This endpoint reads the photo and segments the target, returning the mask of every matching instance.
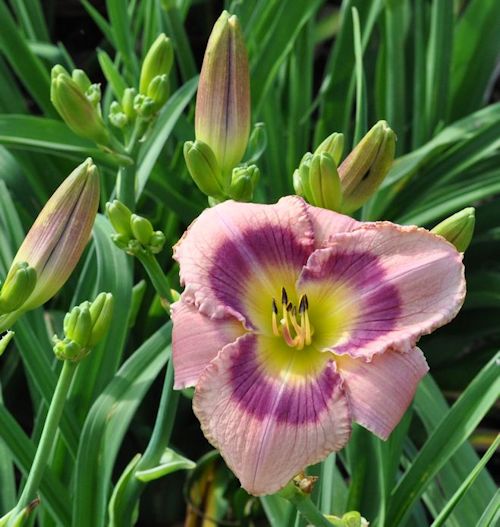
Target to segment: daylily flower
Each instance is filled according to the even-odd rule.
[[[296,473],[346,445],[353,420],[385,440],[400,420],[429,366],[416,344],[421,335],[427,334],[454,318],[465,298],[465,283],[462,256],[446,239],[414,226],[400,226],[388,222],[362,223],[344,215],[307,205],[300,197],[285,197],[274,205],[243,204],[227,201],[203,212],[175,247],[174,255],[180,264],[180,274],[185,290],[173,309],[173,352],[176,388],[196,386],[193,407],[206,437],[220,452],[245,489],[255,495],[272,493],[283,487]]]

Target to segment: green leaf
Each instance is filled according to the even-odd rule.
[[[127,86],[126,82],[123,79],[115,64],[107,53],[103,50],[99,50],[97,53],[97,57],[102,70],[117,99],[120,101]]]
[[[153,481],[178,470],[192,470],[196,465],[196,463],[190,460],[171,449],[167,448],[161,458],[159,466],[144,470],[140,470],[135,473],[136,478],[143,482],[148,482]]]
[[[500,352],[487,364],[470,384],[433,432],[420,451],[418,455],[393,491],[387,516],[389,525],[401,525],[410,511],[413,504],[422,494],[429,481],[445,464],[465,441],[497,399],[500,388],[499,364]]]
[[[498,489],[488,505],[485,509],[482,515],[477,524],[477,527],[492,527],[497,526],[500,519],[500,489]]]

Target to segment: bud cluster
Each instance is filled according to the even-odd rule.
[[[57,358],[61,360],[69,360],[77,362],[83,359],[91,350],[105,335],[110,325],[112,317],[114,300],[111,293],[100,293],[92,303],[87,301],[75,307],[65,316],[63,325],[64,333],[64,338],[60,339],[56,336],[53,337],[54,345],[54,352]]]
[[[216,203],[229,198],[241,201],[251,201],[260,171],[254,163],[265,149],[265,132],[262,125],[257,125],[251,139],[249,161],[240,165],[249,144],[250,126],[250,86],[248,60],[242,33],[237,17],[224,11],[217,21],[211,33],[205,54],[201,71],[196,104],[195,125],[196,140],[186,142],[184,146],[184,156],[190,174],[199,189],[208,196],[210,203]]]
[[[313,154],[307,152],[293,175],[293,182],[296,193],[304,197],[313,205],[349,214],[361,207],[376,191],[387,174],[394,160],[396,136],[385,121],[379,121],[363,138],[340,165],[344,144],[343,134],[333,133],[321,143]]]
[[[116,233],[112,237],[115,244],[121,249],[132,255],[138,255],[142,253],[147,253],[156,254],[162,251],[165,241],[165,235],[160,231],[154,231],[151,222],[147,219],[143,217],[132,213],[124,204],[117,200],[106,204],[106,213]]]

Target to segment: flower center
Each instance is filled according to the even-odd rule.
[[[308,311],[309,306],[307,296],[304,294],[299,297],[298,307],[291,302],[289,302],[288,295],[285,288],[283,286],[281,299],[282,307],[282,317],[278,320],[279,313],[278,306],[274,297],[272,300],[272,328],[275,336],[281,336],[285,342],[289,347],[294,347],[300,350],[311,344],[312,334],[315,332],[310,323]]]

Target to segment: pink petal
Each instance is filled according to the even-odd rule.
[[[193,408],[200,421],[205,436],[218,449],[228,465],[238,478],[245,489],[255,495],[270,494],[280,489],[293,477],[307,466],[324,458],[327,454],[344,446],[350,435],[351,422],[348,405],[343,392],[341,379],[337,373],[334,362],[320,356],[321,368],[317,361],[309,367],[307,363],[300,366],[302,374],[298,376],[293,362],[300,359],[298,354],[302,351],[290,349],[290,363],[279,372],[271,369],[265,358],[272,360],[273,344],[279,345],[281,340],[247,334],[228,346],[207,366],[196,387]]]
[[[327,246],[335,234],[347,232],[354,230],[363,224],[348,216],[332,211],[313,206],[307,205],[307,211],[311,219],[313,225],[315,241],[315,248],[321,248]]]
[[[315,251],[311,256],[298,282],[297,289],[308,294],[312,318],[315,300],[335,308],[323,309],[325,319],[336,316],[340,330],[337,340],[321,343],[322,348],[328,348],[336,354],[348,354],[353,357],[369,358],[390,348],[405,351],[411,350],[420,337],[447,323],[456,316],[463,302],[465,294],[464,268],[462,264],[462,255],[447,241],[421,228],[400,226],[387,222],[364,224],[351,233],[337,234],[332,238],[331,247]],[[334,304],[327,302],[329,296],[337,295],[340,287],[349,292]]]
[[[404,353],[390,350],[383,354],[375,356],[371,362],[360,359],[354,359],[347,357],[340,358],[337,365],[347,393],[353,418],[357,422],[383,439],[387,439],[394,427],[398,424],[413,398],[419,382],[429,370],[424,356],[419,348]]]
[[[245,321],[247,327],[254,327],[251,312],[262,311],[264,301],[266,317],[270,319],[272,297],[280,293],[281,287],[287,283],[294,285],[297,276],[313,249],[313,232],[304,201],[296,197],[287,197],[272,205],[246,204],[228,201],[204,211],[193,223],[174,249],[174,257],[180,264],[180,278],[186,288],[184,294],[186,299],[195,303],[202,313],[214,317],[226,316],[228,312]]]
[[[200,375],[211,360],[215,358],[220,350],[226,345],[236,340],[244,331],[242,324],[233,317],[229,316],[224,319],[212,319],[199,313],[196,307],[181,300],[172,305],[173,335],[173,356],[175,372],[175,390],[195,385]]]

